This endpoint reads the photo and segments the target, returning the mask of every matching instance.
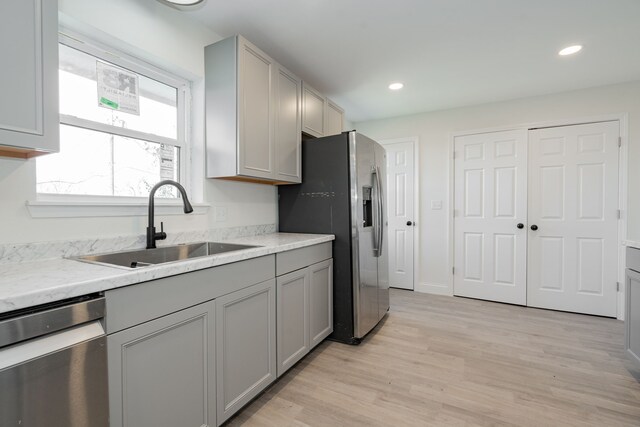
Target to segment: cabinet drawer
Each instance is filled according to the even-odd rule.
[[[640,249],[631,247],[627,247],[626,252],[626,264],[627,268],[637,271],[640,271]]]
[[[109,334],[227,294],[264,281],[274,277],[274,255],[262,257],[219,266],[133,285],[109,291],[105,293],[107,315],[106,320],[106,329]]]
[[[332,257],[332,246],[331,242],[327,242],[320,244],[311,246],[284,252],[276,254],[276,275],[279,276],[308,266],[325,260]]]

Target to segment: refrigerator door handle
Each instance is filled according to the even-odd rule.
[[[382,254],[383,242],[384,220],[383,199],[382,187],[380,177],[379,167],[375,166],[376,174],[377,195],[378,213],[378,230],[377,255],[379,258]]]
[[[379,241],[379,228],[380,220],[379,216],[378,195],[378,178],[377,176],[378,172],[377,167],[373,166],[371,171],[372,175],[373,183],[373,191],[372,198],[374,203],[372,215],[373,213],[373,253],[374,257],[379,257],[379,249],[378,245]]]

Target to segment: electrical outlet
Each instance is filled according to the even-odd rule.
[[[214,213],[215,221],[218,222],[225,222],[227,221],[228,213],[228,209],[225,207],[215,207],[214,209]]]

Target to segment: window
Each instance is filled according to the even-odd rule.
[[[107,51],[91,43],[61,35],[59,49],[60,152],[37,159],[37,193],[42,194],[120,197],[146,197],[157,182],[166,179],[184,181],[185,172],[186,128],[188,83],[141,61],[111,50]],[[158,197],[178,197],[176,189],[166,185],[157,192]]]

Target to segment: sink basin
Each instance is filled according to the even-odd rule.
[[[138,268],[201,257],[258,247],[258,246],[213,242],[199,242],[201,243],[183,244],[152,249],[145,249],[110,253],[94,255],[88,255],[72,258],[81,261],[130,269],[133,268]]]

